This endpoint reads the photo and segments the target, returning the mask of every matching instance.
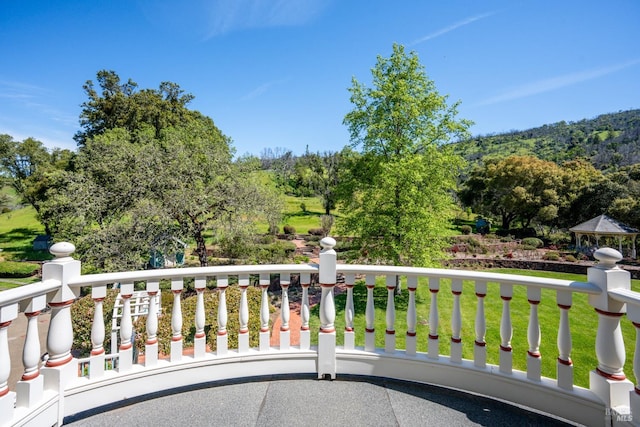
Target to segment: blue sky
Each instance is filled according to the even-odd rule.
[[[173,81],[197,98],[189,106],[212,118],[220,129],[232,139],[237,154],[260,154],[264,148],[288,148],[298,155],[306,151],[338,151],[350,142],[342,120],[351,107],[348,90],[353,76],[367,85],[378,54],[388,58],[395,42],[416,53],[440,93],[449,95],[449,102],[460,101],[459,116],[476,122],[470,131],[475,135],[525,129],[562,120],[574,121],[616,111],[640,108],[640,2],[636,0],[588,1],[580,0],[547,1],[289,0],[192,0],[32,1],[0,1],[0,131],[20,140],[33,136],[49,147],[76,149],[72,137],[79,128],[80,105],[87,99],[81,86],[101,69],[115,70],[125,82],[129,77],[143,88],[157,88],[161,81]]]

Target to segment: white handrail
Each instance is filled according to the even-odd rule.
[[[460,270],[455,270],[432,268],[410,267],[395,266],[339,264],[337,266],[337,272],[345,274],[366,274],[389,275],[415,276],[468,280],[478,280],[497,283],[530,286],[549,289],[583,293],[596,295],[602,293],[601,289],[591,283],[549,278],[545,278],[513,274]]]

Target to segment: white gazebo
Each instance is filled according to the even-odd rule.
[[[576,235],[576,248],[582,248],[582,237],[586,236],[588,243],[590,236],[594,236],[596,246],[599,246],[599,241],[600,237],[617,237],[619,244],[618,250],[622,253],[622,242],[623,238],[630,238],[632,242],[631,258],[636,258],[636,250],[635,243],[636,237],[640,232],[636,229],[621,223],[605,215],[601,215],[568,229]]]

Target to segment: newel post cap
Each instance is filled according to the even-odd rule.
[[[56,260],[62,260],[60,259],[70,258],[71,254],[75,252],[75,247],[72,243],[66,242],[58,242],[51,246],[49,250],[50,253],[55,256]]]
[[[612,248],[608,247],[604,247],[595,251],[594,256],[599,262],[599,264],[605,267],[611,268],[615,267],[618,262],[622,260],[622,254],[618,251]]]
[[[328,236],[321,239],[320,243],[324,250],[331,250],[336,244],[336,240],[333,238]]]

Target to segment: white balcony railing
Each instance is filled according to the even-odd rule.
[[[636,379],[640,373],[640,295],[630,289],[630,274],[616,265],[621,254],[607,247],[595,252],[599,264],[589,269],[587,283],[482,272],[438,269],[337,264],[334,239],[324,238],[319,265],[268,265],[189,268],[81,275],[80,262],[71,256],[75,248],[70,243],[58,243],[50,249],[56,258],[43,266],[43,282],[0,292],[0,425],[60,425],[70,416],[154,392],[215,381],[264,375],[316,373],[319,379],[344,374],[369,375],[429,383],[478,393],[533,408],[585,425],[608,425],[624,422],[640,422],[640,391],[624,375],[625,344],[636,349],[633,364]],[[571,307],[575,293],[586,294],[598,320],[595,348],[579,348],[596,356],[598,365],[591,367],[588,389],[574,385],[572,356]],[[88,359],[78,360],[72,356],[73,333],[70,309],[83,287],[90,287],[95,307],[91,334],[92,350]],[[512,296],[516,287],[525,287],[529,310],[526,350],[526,371],[513,369]],[[131,297],[135,284],[143,283],[149,300],[143,363],[134,363]],[[103,301],[109,284],[118,283],[122,303],[117,354],[106,354]],[[170,353],[166,358],[159,355],[157,300],[160,280],[170,280],[174,303],[171,315]],[[21,312],[27,318],[22,357],[24,372],[14,388],[9,386],[12,364],[10,359],[8,331]],[[197,298],[196,310],[185,317],[192,318],[195,331],[193,354],[184,354],[181,295],[186,278],[194,281]],[[203,297],[207,280],[215,279],[218,295],[216,351],[208,351],[205,329],[207,322]],[[257,347],[250,347],[247,293],[251,277],[258,275],[261,292],[260,329]],[[541,336],[541,319],[537,312],[544,288],[555,292],[559,316],[556,337]],[[292,274],[299,275],[302,289],[300,340],[293,345],[290,336],[288,290]],[[282,291],[279,346],[271,346],[269,287],[273,273],[279,276]],[[229,348],[226,292],[232,277],[240,290],[237,348]],[[444,278],[452,295],[450,311],[451,339],[447,344],[439,337],[441,318],[438,298]],[[345,277],[346,297],[343,342],[337,342],[334,291],[338,275]],[[364,277],[367,291],[364,331],[356,329],[353,293],[356,277]],[[374,290],[377,276],[386,277],[385,331],[375,330]],[[540,346],[542,339],[557,341],[557,357],[555,378],[542,377]],[[498,325],[488,325],[485,304],[489,282],[499,284],[502,309]],[[423,336],[417,331],[416,289],[426,285],[429,289],[428,333]],[[309,302],[310,278],[318,272],[321,291],[318,331],[311,332]],[[48,306],[52,310],[46,347],[49,356],[42,367],[37,316]],[[461,295],[472,281],[475,303],[473,327],[465,329]],[[396,319],[394,290],[397,282],[405,283],[409,293],[406,319]],[[636,329],[636,343],[625,343],[619,326],[625,312]],[[499,346],[499,364],[488,364],[487,346]],[[473,358],[463,359],[462,340],[473,339]],[[487,327],[500,329],[500,342],[485,342]],[[396,349],[396,328],[406,330],[404,349]],[[376,335],[384,334],[384,348],[376,347]],[[364,347],[356,346],[356,335],[363,336]],[[312,333],[317,335],[317,346],[312,344]],[[427,342],[427,352],[418,351]]]

